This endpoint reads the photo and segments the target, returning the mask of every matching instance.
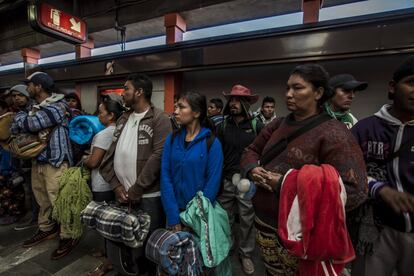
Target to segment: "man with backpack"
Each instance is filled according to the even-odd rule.
[[[59,192],[59,185],[58,180],[65,169],[72,165],[72,152],[68,132],[68,126],[69,116],[66,103],[64,100],[64,95],[54,93],[54,80],[47,74],[43,72],[37,72],[30,75],[25,81],[27,84],[27,90],[30,96],[35,101],[32,109],[28,112],[24,110],[19,111],[15,117],[10,131],[17,136],[23,133],[31,133],[43,137],[42,140],[45,146],[40,148],[39,152],[32,151],[33,159],[31,174],[32,189],[37,202],[40,206],[38,218],[39,229],[34,236],[24,242],[23,247],[31,247],[45,240],[51,239],[59,235],[60,239],[59,246],[52,254],[52,259],[57,260],[70,253],[77,244],[79,240],[71,238],[69,231],[63,226],[59,227],[51,218],[52,206]]]
[[[217,135],[222,144],[224,157],[224,163],[222,189],[217,200],[228,213],[230,222],[234,232],[234,216],[237,208],[240,220],[239,256],[244,272],[249,275],[254,273],[254,265],[251,257],[255,247],[254,218],[254,212],[251,200],[241,198],[232,178],[241,178],[236,175],[240,173],[240,159],[245,147],[251,144],[263,127],[262,123],[251,115],[250,109],[250,105],[258,101],[258,95],[253,95],[249,89],[241,85],[234,85],[230,93],[223,93],[227,101],[222,115],[229,115],[222,123],[217,126]]]
[[[100,172],[104,180],[111,185],[118,202],[129,206],[135,210],[142,210],[150,215],[151,219],[149,234],[156,229],[165,227],[165,217],[161,201],[160,184],[160,178],[161,156],[166,138],[172,131],[170,119],[166,113],[152,105],[151,100],[153,85],[150,78],[142,74],[129,75],[125,84],[123,98],[126,106],[130,109],[119,118],[116,125],[112,144],[107,151],[100,168]],[[154,264],[145,258],[142,252],[132,252],[128,247],[127,251],[137,260],[132,262],[138,265],[134,269],[138,269],[140,274],[155,275],[156,269]],[[118,273],[122,273],[118,267],[116,261],[111,259]],[[145,245],[140,250],[145,249]]]
[[[359,121],[351,130],[357,139],[364,155],[367,169],[369,192],[370,196],[374,202],[374,214],[378,225],[371,227],[379,230],[378,238],[372,239],[372,251],[358,256],[352,268],[352,275],[364,276],[369,275],[386,276],[393,275],[396,270],[400,276],[414,275],[414,267],[411,263],[414,259],[414,116],[414,56],[404,62],[393,74],[393,78],[389,83],[388,97],[393,103],[384,105],[375,115]]]

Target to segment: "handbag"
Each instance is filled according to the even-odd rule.
[[[0,116],[0,141],[6,141],[10,138],[11,134],[10,130],[13,120],[15,114],[11,112],[8,112]]]
[[[37,157],[47,146],[50,134],[54,129],[45,129],[36,134],[30,133],[20,133],[15,135],[11,135],[7,143],[7,150],[11,152],[15,156],[22,159],[29,159]]]

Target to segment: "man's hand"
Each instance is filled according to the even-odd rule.
[[[114,191],[117,199],[120,203],[127,203],[128,201],[128,195],[123,185],[119,185]]]
[[[414,212],[414,196],[404,192],[400,192],[392,188],[388,187],[383,187],[379,192],[379,194],[384,201],[397,213],[399,214],[405,212]]]

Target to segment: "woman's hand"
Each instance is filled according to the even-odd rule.
[[[263,183],[263,185],[266,181],[266,179],[267,171],[261,167],[257,167],[253,169],[249,172],[250,178],[250,179],[257,183]]]
[[[263,188],[271,192],[273,192],[275,188],[276,188],[281,176],[281,174],[275,173],[268,171],[261,167],[256,167],[250,171],[250,179],[254,181],[258,186]]]
[[[117,199],[120,203],[127,203],[128,201],[128,195],[123,185],[121,185],[114,189],[114,191]]]
[[[268,171],[268,172],[266,180],[267,185],[269,185],[272,189],[274,191],[276,190],[278,183],[279,185],[280,178],[283,176],[280,174],[276,173]]]

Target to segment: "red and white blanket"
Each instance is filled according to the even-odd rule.
[[[356,256],[346,227],[345,216],[346,191],[338,172],[331,165],[305,165],[299,170],[291,170],[285,175],[281,190],[279,207],[278,234],[283,244],[289,253],[300,258],[298,270],[299,275],[313,276],[340,275],[346,263],[352,261]]]

